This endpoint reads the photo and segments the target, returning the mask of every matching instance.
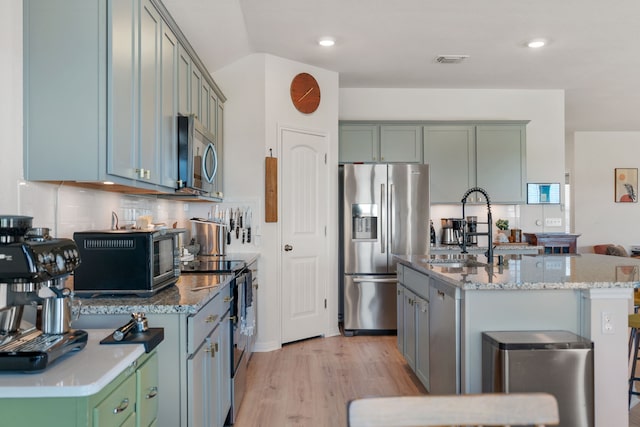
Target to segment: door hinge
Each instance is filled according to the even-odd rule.
[[[324,307],[326,310],[327,306],[327,299],[324,299]]]

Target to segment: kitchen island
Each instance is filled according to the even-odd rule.
[[[157,392],[158,377],[156,352],[146,353],[143,344],[100,345],[100,341],[111,334],[112,330],[88,330],[87,344],[84,349],[64,355],[42,371],[29,373],[0,372],[0,412],[2,416],[2,425],[21,426],[43,425],[54,426],[85,426],[108,422],[119,425],[124,422],[148,427],[157,418]],[[117,407],[122,409],[116,413],[112,410]],[[129,403],[121,405],[124,399]]]
[[[407,310],[400,303],[400,294],[406,291],[413,306],[419,301],[428,323],[421,335],[431,336],[431,343],[407,341],[399,313],[399,346],[417,348],[418,352],[405,356],[427,388],[433,393],[482,393],[482,331],[565,330],[585,337],[594,342],[594,374],[595,426],[628,426],[627,389],[627,319],[633,287],[639,285],[640,261],[628,258],[586,254],[581,255],[505,255],[503,265],[485,265],[485,257],[436,255],[430,256],[398,256],[399,295],[398,310]]]

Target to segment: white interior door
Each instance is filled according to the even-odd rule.
[[[327,189],[329,178],[326,162],[327,142],[324,135],[282,128],[281,133],[281,205],[282,297],[282,343],[290,342],[323,334],[327,323],[326,297],[327,275],[327,238],[326,233],[328,198]]]

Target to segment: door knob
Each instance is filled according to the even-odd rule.
[[[293,246],[292,246],[288,244],[287,243],[284,247],[285,252],[286,251],[290,251],[293,250]]]

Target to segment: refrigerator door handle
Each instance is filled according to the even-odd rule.
[[[380,242],[381,246],[381,253],[386,253],[386,227],[387,223],[386,216],[387,209],[386,204],[386,197],[385,184],[381,184],[381,196],[380,211],[379,216],[380,214],[381,232],[381,238]]]
[[[391,251],[395,250],[394,249],[393,242],[393,235],[394,231],[393,226],[395,220],[393,207],[394,205],[394,199],[395,195],[394,193],[395,189],[393,184],[389,184],[389,207],[388,211],[389,221],[388,220],[389,228],[388,232],[389,236],[389,246]]]
[[[397,278],[396,277],[390,278],[371,278],[357,277],[353,279],[354,284],[355,283],[362,283],[366,282],[377,283],[393,283],[397,282]]]

